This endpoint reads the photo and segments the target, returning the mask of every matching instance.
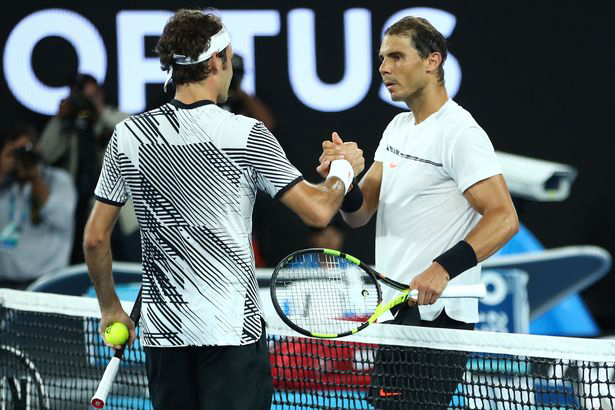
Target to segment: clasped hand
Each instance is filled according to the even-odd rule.
[[[355,177],[363,171],[365,166],[365,161],[363,157],[363,151],[359,148],[355,142],[343,142],[337,132],[333,132],[331,141],[323,141],[322,145],[323,151],[319,159],[319,164],[316,169],[319,174],[325,178],[328,176],[330,163],[335,160],[341,159],[345,159],[352,165]]]
[[[428,268],[418,275],[413,278],[409,285],[409,290],[418,290],[418,299],[408,299],[408,303],[410,306],[419,305],[429,305],[435,303],[447,285],[449,280],[449,276],[445,269],[437,262],[433,262]]]

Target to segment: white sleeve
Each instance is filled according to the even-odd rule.
[[[384,156],[386,152],[388,144],[388,132],[390,125],[390,123],[384,131],[374,156],[374,161],[383,162],[384,162]]]
[[[303,180],[302,174],[294,167],[286,157],[285,153],[277,140],[265,126],[261,122],[257,122],[252,128],[248,137],[246,151],[248,162],[256,172],[258,188],[267,193],[272,197],[278,199],[289,189],[297,183]]]
[[[479,127],[470,127],[462,132],[449,148],[447,155],[447,160],[444,164],[445,169],[453,179],[462,193],[477,182],[502,173],[501,166],[495,153],[493,146],[486,133]]]
[[[123,206],[128,198],[125,186],[125,182],[121,173],[120,166],[120,155],[118,149],[118,129],[117,126],[109,142],[105,152],[101,173],[94,193],[97,200],[115,206]]]

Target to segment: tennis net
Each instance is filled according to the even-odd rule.
[[[337,340],[319,340],[304,337],[289,329],[274,317],[269,317],[268,339],[274,384],[273,409],[416,409],[445,408],[466,409],[615,409],[615,340],[599,340],[407,327],[376,324],[353,336]],[[99,310],[95,299],[0,289],[0,409],[85,409],[112,354],[98,335]],[[108,409],[150,409],[142,350],[138,344],[127,352],[107,402]],[[130,312],[130,303],[124,308]]]

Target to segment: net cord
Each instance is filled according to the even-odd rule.
[[[539,357],[564,360],[576,360],[596,362],[615,362],[615,339],[595,339],[488,332],[390,325],[374,323],[358,334],[348,336],[339,340],[351,342],[395,345],[472,352],[487,352],[499,354]],[[58,313],[72,316],[100,318],[100,311],[96,299],[82,297],[19,291],[7,289],[0,289],[0,305],[13,309],[45,313]],[[306,337],[292,330],[276,316],[270,316],[266,318],[268,325],[267,332],[272,335]],[[130,312],[133,302],[122,302],[124,309]]]

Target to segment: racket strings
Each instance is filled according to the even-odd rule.
[[[298,326],[310,332],[316,333],[337,334],[351,331],[369,318],[379,303],[377,286],[372,278],[358,266],[341,257],[320,253],[305,253],[296,255],[278,270],[275,286],[279,305],[287,317]]]

